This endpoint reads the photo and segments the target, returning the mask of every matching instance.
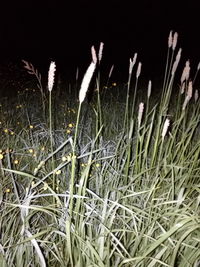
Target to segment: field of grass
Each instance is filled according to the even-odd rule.
[[[25,69],[37,83],[28,85],[24,90],[19,90],[15,96],[0,98],[0,267],[20,267],[55,266],[96,267],[152,267],[156,266],[181,267],[200,267],[200,108],[196,79],[200,66],[194,67],[192,78],[190,74],[190,61],[186,62],[181,77],[176,76],[182,51],[177,49],[177,34],[170,32],[163,80],[158,97],[151,80],[141,92],[142,66],[135,55],[130,60],[128,79],[126,83],[118,85],[113,81],[111,71],[105,81],[101,78],[102,67],[100,63],[104,46],[101,42],[98,56],[92,47],[92,61],[80,85],[78,74],[73,86],[64,86],[58,83],[54,84],[55,62],[50,63],[47,88],[43,86],[41,74],[31,63],[23,61]]]

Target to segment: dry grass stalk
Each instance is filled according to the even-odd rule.
[[[112,65],[108,76],[110,78],[112,74],[114,67],[114,65]]]
[[[76,73],[76,81],[78,81],[79,73],[79,68],[77,66]]]
[[[186,107],[190,99],[191,98],[187,95],[185,98],[183,105],[182,110],[185,110]]]
[[[196,103],[199,97],[199,94],[197,89],[196,88],[194,96],[195,102]]]

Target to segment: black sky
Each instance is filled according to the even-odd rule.
[[[109,63],[124,64],[137,51],[142,62],[148,66],[159,66],[160,62],[165,60],[169,30],[173,30],[179,32],[179,44],[182,48],[186,58],[192,58],[195,64],[199,61],[200,57],[199,18],[199,2],[194,0],[186,1],[144,0],[136,1],[116,0],[98,1],[94,0],[72,1],[51,1],[53,0],[27,1],[21,0],[2,3],[0,10],[0,62],[6,59],[19,59],[23,58],[27,60],[39,61],[60,60],[68,66],[73,63],[78,65],[87,64],[90,60],[90,48],[93,44],[98,46],[100,41],[103,41],[105,45],[104,54],[105,61]]]

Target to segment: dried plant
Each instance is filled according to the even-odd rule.
[[[25,64],[24,67],[27,71],[30,74],[35,76],[37,80],[37,86],[40,90],[42,99],[43,112],[44,118],[45,116],[45,105],[46,99],[44,91],[42,84],[42,80],[41,75],[37,69],[32,65],[33,64],[24,60],[21,61]]]

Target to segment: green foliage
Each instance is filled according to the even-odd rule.
[[[140,100],[138,96],[140,85],[139,76],[132,77],[132,68],[129,74],[126,96],[122,102],[119,93],[125,86],[113,84],[109,88],[109,81],[104,88],[98,72],[96,82],[97,89],[92,100],[78,105],[76,97],[69,94],[70,92],[53,89],[48,103],[48,94],[42,87],[20,91],[16,98],[5,101],[1,98],[0,115],[0,183],[0,207],[1,211],[0,222],[0,266],[24,267],[29,266],[99,266],[103,267],[124,266],[152,267],[157,266],[198,266],[200,259],[200,216],[199,212],[200,198],[200,141],[199,136],[200,100],[188,98],[188,88],[192,78],[184,80],[186,91],[175,91],[173,67],[175,47],[169,47],[162,91],[160,100],[155,102],[154,91],[150,96],[150,91],[142,94],[145,111],[138,112]],[[49,109],[51,128],[49,130],[49,119],[43,112]]]

